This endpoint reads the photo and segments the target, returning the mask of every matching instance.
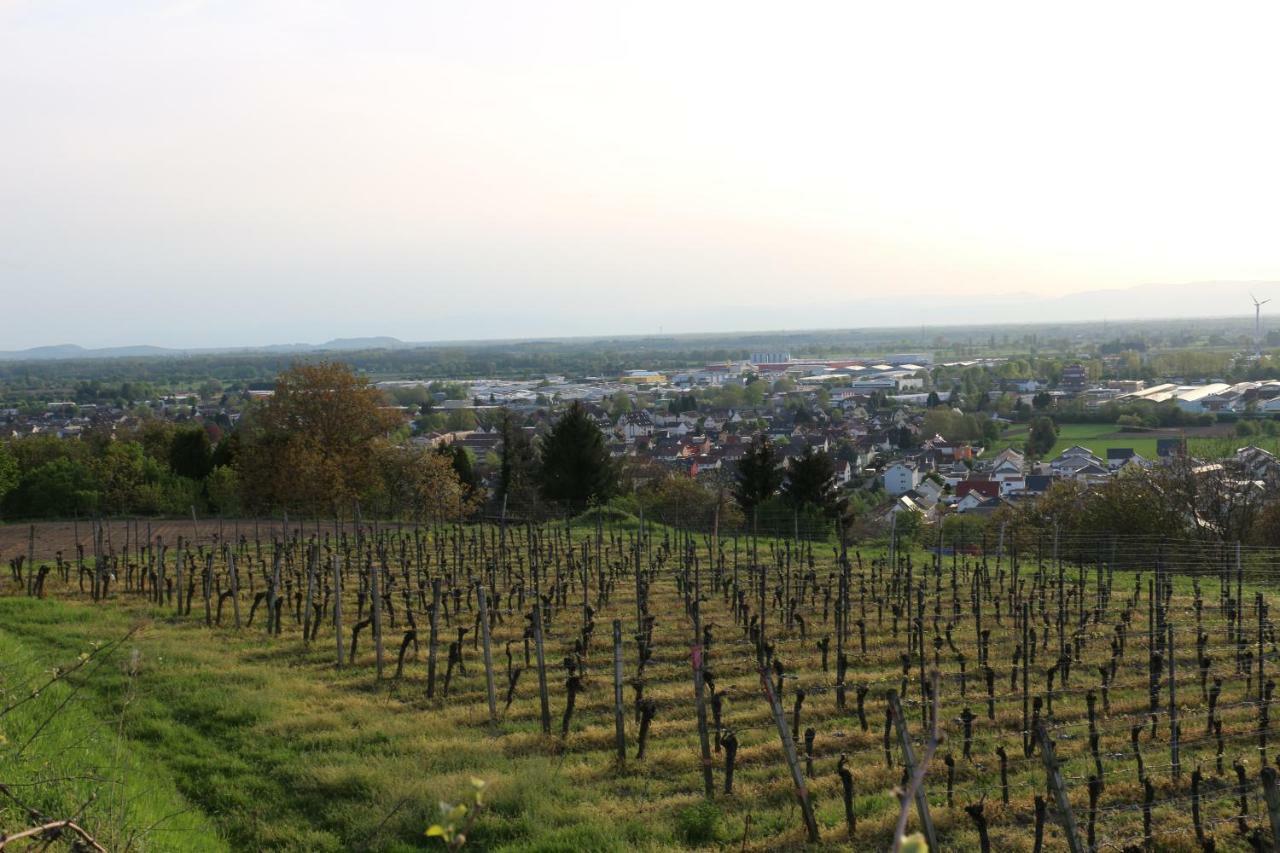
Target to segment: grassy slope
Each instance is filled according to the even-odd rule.
[[[486,729],[481,706],[428,710],[418,698],[420,679],[406,689],[372,689],[366,668],[350,675],[333,673],[328,650],[300,655],[291,647],[268,645],[257,631],[208,631],[153,618],[140,606],[96,608],[79,604],[0,597],[0,657],[71,661],[90,644],[124,634],[133,619],[145,619],[145,626],[128,646],[141,651],[141,669],[125,718],[125,740],[103,722],[118,719],[125,687],[123,652],[82,682],[76,703],[37,742],[45,777],[112,764],[118,749],[125,756],[126,798],[134,810],[123,823],[136,831],[174,811],[134,849],[161,850],[284,849],[291,850],[430,849],[423,833],[439,800],[456,800],[473,774],[490,780],[492,807],[475,837],[487,847],[532,847],[543,850],[628,849],[671,841],[669,825],[645,819],[645,809],[601,802],[579,785],[597,770],[581,756],[562,758],[525,723],[504,727],[511,744],[500,744]],[[95,785],[86,783],[71,790],[64,784],[50,786],[41,808],[52,815],[69,814]],[[622,783],[634,793],[669,789],[662,777],[640,774]],[[68,755],[65,743],[81,740],[87,720],[100,736]],[[99,804],[85,813],[89,826],[117,820]],[[0,780],[19,778],[7,748],[0,756]],[[5,719],[3,730],[13,744],[32,726]],[[56,702],[53,690],[38,705],[47,713]],[[3,813],[7,826],[21,825],[20,814]]]
[[[93,657],[81,668],[36,693],[36,689],[48,684],[54,666],[70,669],[82,653],[92,652],[94,643],[121,638],[128,629],[124,613],[111,609],[99,610],[24,599],[0,598],[0,705],[14,709],[0,717],[0,778],[24,804],[54,819],[76,817],[110,850],[162,850],[221,851],[229,848],[212,821],[180,790],[181,774],[171,772],[162,756],[142,748],[121,733],[146,728],[143,718],[156,704],[136,688],[140,680],[127,675],[136,643],[129,642]],[[25,815],[13,800],[0,801],[0,827],[25,826]]]

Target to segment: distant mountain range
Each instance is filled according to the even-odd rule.
[[[298,343],[269,345],[256,347],[221,347],[181,349],[144,345],[97,348],[87,348],[74,344],[49,345],[14,351],[0,351],[0,360],[21,361],[149,357],[179,357],[189,355],[229,353],[312,352],[411,348],[422,344],[410,344],[393,337],[378,336],[374,337],[334,339],[321,344]]]
[[[1177,284],[1157,284],[1047,296],[1025,293],[974,295],[958,291],[882,296],[821,304],[801,299],[766,305],[738,304],[720,305],[709,316],[716,326],[668,336],[726,335],[779,329],[792,333],[807,330],[985,326],[1007,324],[1117,323],[1163,320],[1253,317],[1252,297],[1280,299],[1280,281],[1226,281]],[[150,357],[237,353],[309,353],[428,347],[446,344],[442,341],[407,342],[391,336],[335,338],[320,344],[298,343],[242,347],[169,348],[145,345],[87,348],[72,343],[0,352],[0,361],[21,361]],[[448,345],[498,344],[507,341],[548,341],[614,339],[644,335],[637,332],[591,336],[535,335],[494,340],[448,341]],[[528,314],[521,325],[554,327],[554,311],[546,316]],[[457,328],[484,327],[486,315],[455,318]],[[636,324],[659,326],[669,317],[659,312],[652,317],[635,317]],[[1270,318],[1264,308],[1263,325],[1268,328]]]

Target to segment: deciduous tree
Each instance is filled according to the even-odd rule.
[[[324,362],[296,365],[279,375],[273,396],[254,415],[237,467],[251,505],[263,509],[284,508],[316,513],[330,513],[334,506],[348,506],[374,484],[377,473],[374,450],[379,439],[393,429],[397,422],[394,413],[382,408],[383,396],[365,378],[357,376],[344,364]]]

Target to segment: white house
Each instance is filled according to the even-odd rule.
[[[901,495],[916,488],[922,478],[916,466],[902,462],[897,462],[885,469],[883,479],[886,493],[892,496]]]
[[[638,411],[625,413],[619,417],[617,427],[626,441],[633,442],[637,437],[653,435],[655,425],[648,411],[642,410]]]

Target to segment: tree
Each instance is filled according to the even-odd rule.
[[[696,480],[685,476],[663,476],[653,480],[639,490],[637,496],[649,517],[667,523],[689,525],[710,529],[716,522],[716,510],[720,509],[719,522],[721,530],[733,529],[741,526],[742,518],[736,506],[723,503],[721,494],[707,488]]]
[[[425,448],[394,445],[380,441],[372,453],[378,478],[364,496],[370,506],[390,518],[407,518],[420,522],[428,520],[460,521],[474,514],[479,508],[480,500],[476,493],[459,479],[450,454],[444,454]]]
[[[1046,391],[1040,391],[1033,396],[1032,402],[1034,409],[1041,410],[1048,408],[1052,405],[1052,396]]]
[[[581,508],[593,500],[603,502],[615,492],[617,479],[616,472],[601,431],[580,401],[574,401],[541,440],[538,479],[540,491],[545,499]]]
[[[776,494],[782,485],[783,475],[780,466],[780,459],[775,447],[766,435],[759,434],[752,441],[744,457],[739,461],[734,483],[734,498],[746,514],[750,514],[761,504]]]
[[[19,480],[19,469],[17,461],[9,451],[6,444],[0,443],[0,502],[10,492],[17,487]]]
[[[533,507],[536,496],[536,455],[529,439],[525,432],[509,412],[503,411],[500,425],[502,453],[498,467],[499,475],[494,497],[499,507],[505,502],[517,508]]]
[[[236,515],[240,509],[240,484],[239,477],[231,466],[219,466],[212,469],[205,481],[205,488],[210,507],[213,511],[223,515]]]
[[[941,400],[936,390],[931,390],[928,395],[926,402],[926,408],[932,409],[941,405]]]
[[[620,392],[613,395],[610,402],[610,413],[615,419],[634,410],[631,398],[626,392]]]
[[[251,426],[236,464],[250,504],[260,509],[285,508],[328,514],[336,505],[347,506],[375,483],[377,475],[374,453],[378,441],[397,425],[395,414],[382,408],[383,396],[365,378],[356,376],[348,366],[336,363],[297,364],[278,376],[273,395],[260,410],[251,414]]]
[[[212,469],[212,448],[208,433],[201,427],[193,427],[175,431],[169,449],[168,464],[175,474],[197,480],[204,479]]]
[[[795,509],[810,507],[815,508],[828,515],[834,515],[838,508],[835,465],[830,455],[824,451],[816,452],[809,446],[803,455],[792,460],[786,474],[786,481],[782,489],[784,497]]]
[[[463,445],[456,443],[442,444],[437,447],[437,452],[448,459],[460,482],[469,489],[477,489],[480,483],[479,478],[475,472],[470,452]]]
[[[102,508],[108,512],[129,511],[133,506],[141,485],[148,479],[148,460],[140,443],[129,441],[125,442],[112,442],[90,463],[101,495]],[[151,461],[152,470],[158,467],[155,462]]]
[[[1032,423],[1026,445],[1026,450],[1030,455],[1039,457],[1048,453],[1057,442],[1058,428],[1052,419],[1044,416],[1038,418]]]
[[[477,421],[475,411],[471,409],[460,408],[451,410],[447,416],[445,424],[445,429],[451,432],[467,432],[475,429],[477,425]]]
[[[44,463],[24,474],[17,487],[8,495],[5,506],[8,515],[55,517],[95,512],[98,508],[100,495],[94,473],[86,463],[64,456]]]

